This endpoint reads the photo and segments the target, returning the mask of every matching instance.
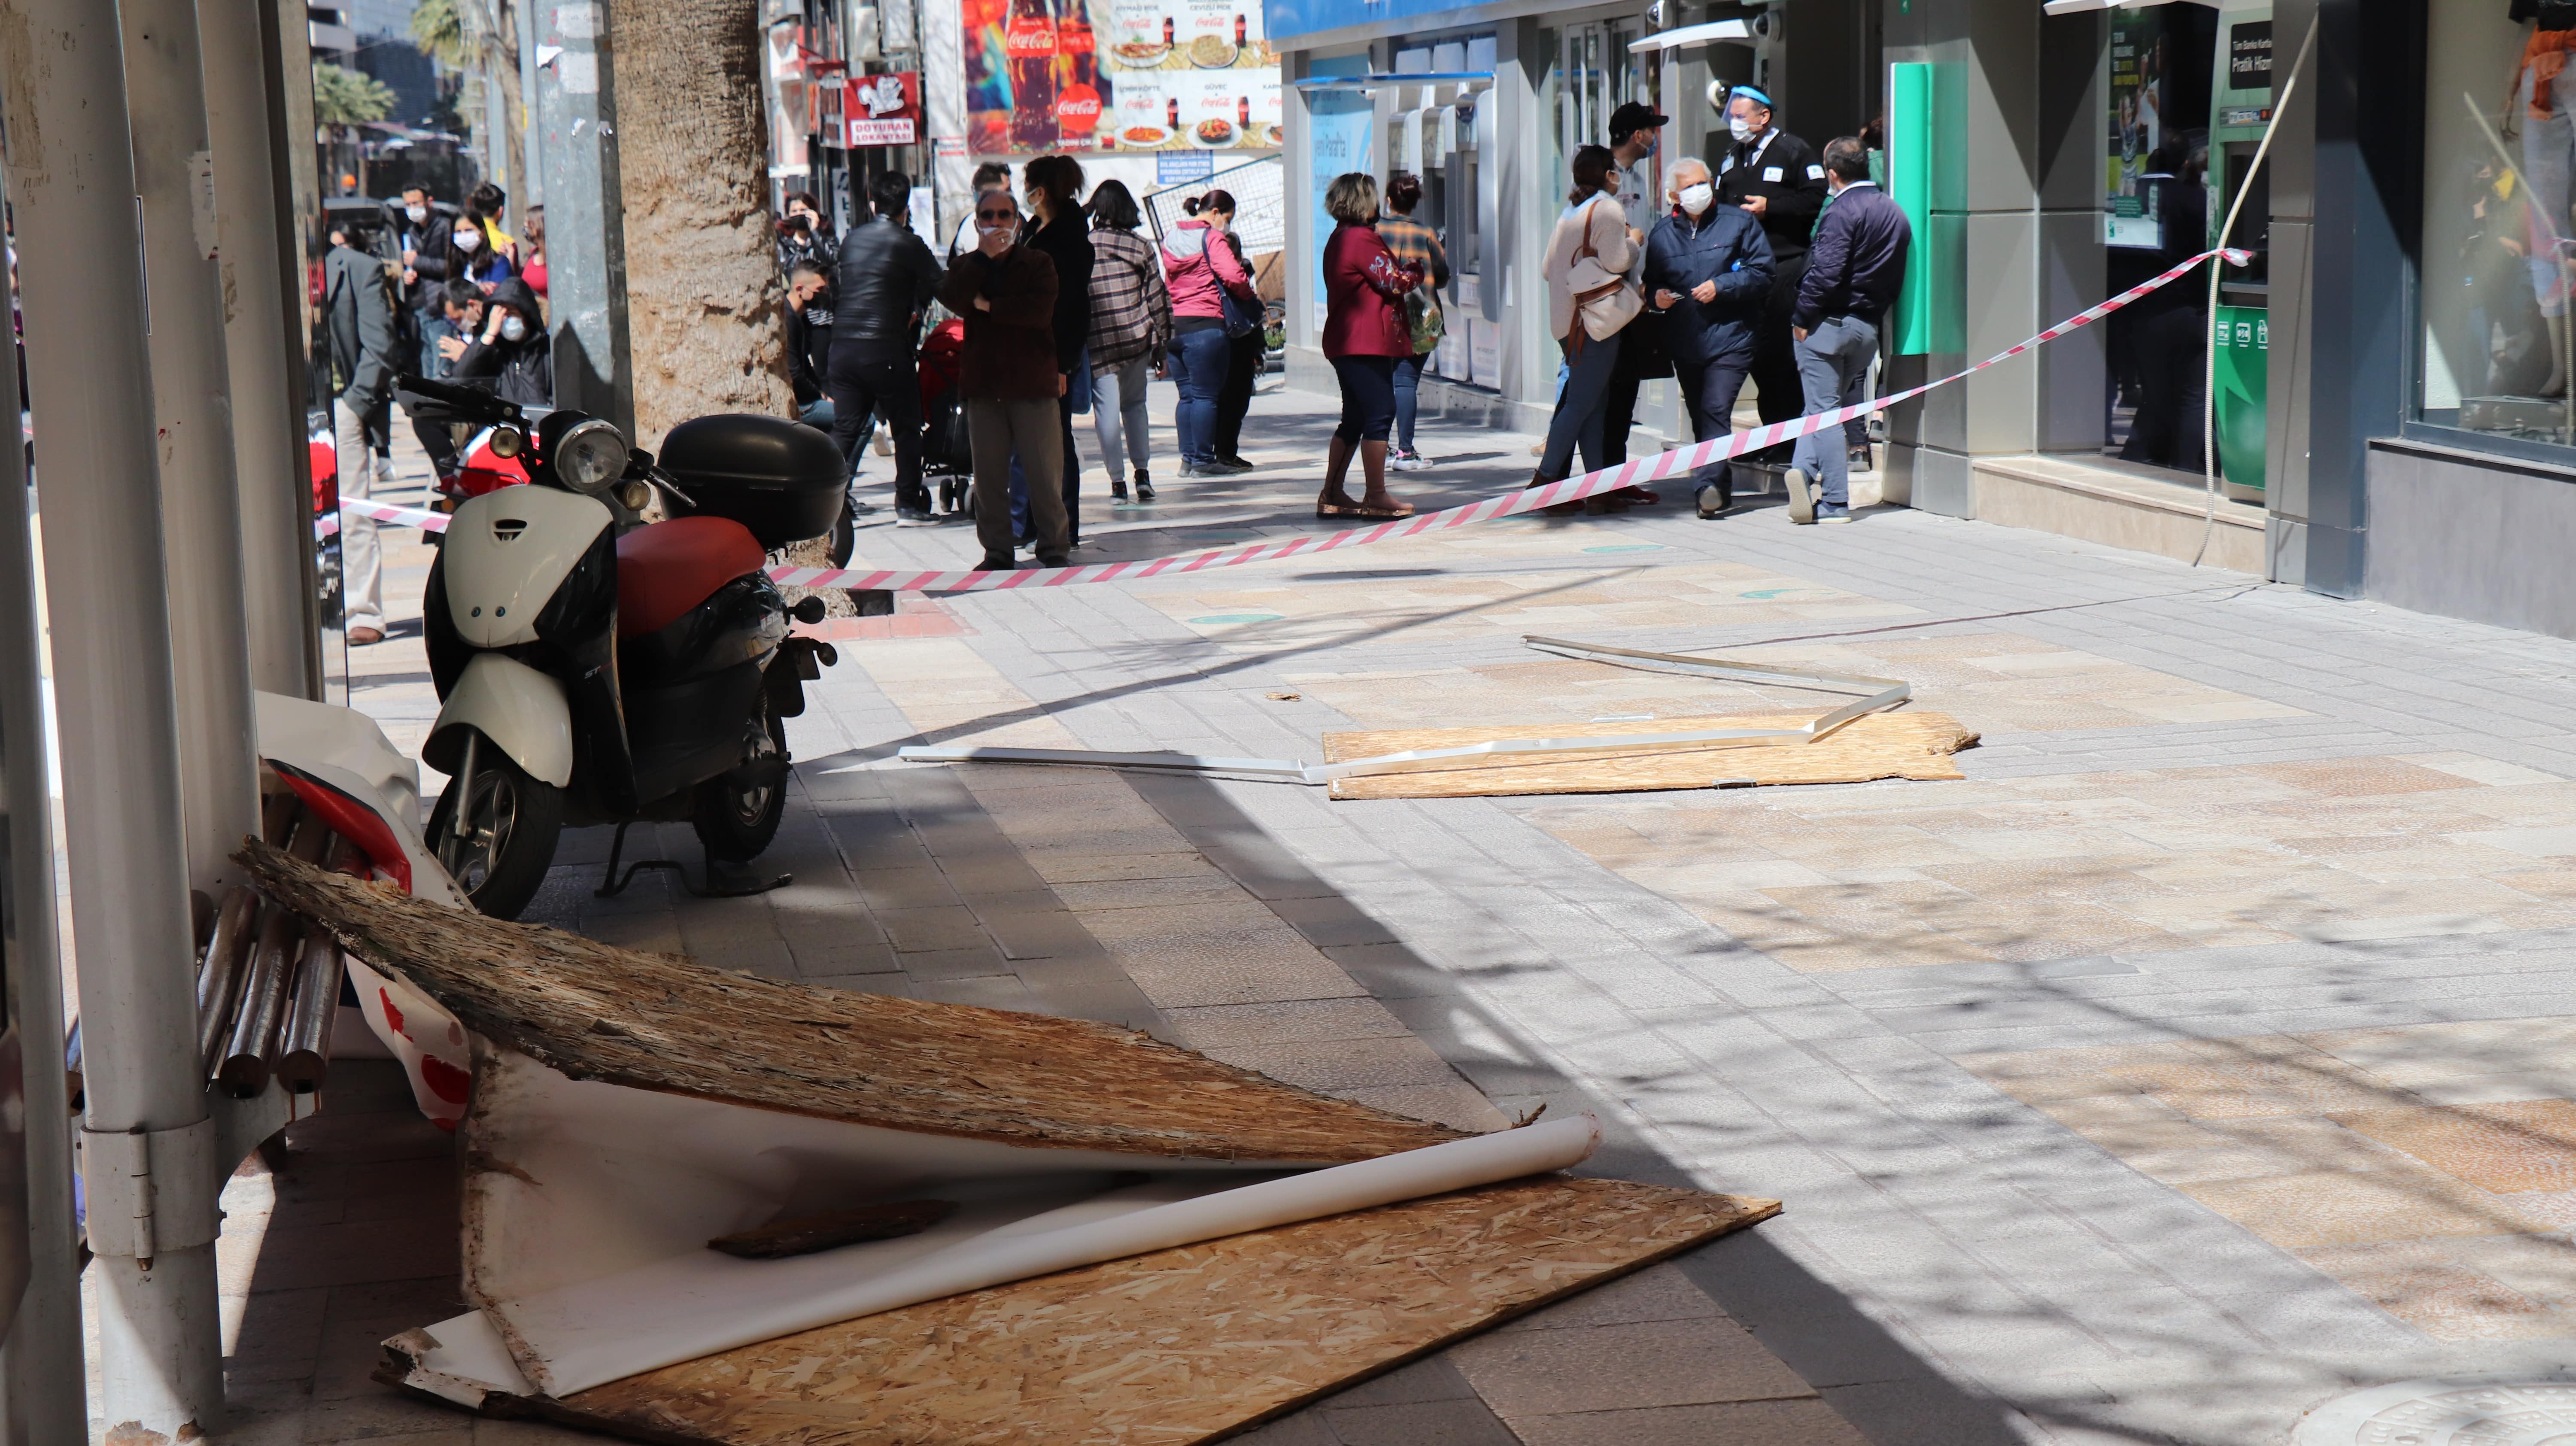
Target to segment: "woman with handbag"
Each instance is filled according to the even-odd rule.
[[[1397,260],[1421,263],[1428,283],[1406,294],[1406,311],[1413,344],[1412,355],[1397,358],[1394,369],[1396,407],[1393,442],[1388,465],[1397,470],[1424,470],[1434,465],[1414,448],[1419,378],[1429,354],[1439,346],[1446,324],[1436,289],[1449,285],[1450,269],[1438,237],[1430,227],[1411,218],[1424,192],[1419,176],[1399,171],[1390,178],[1385,199],[1388,214],[1380,220],[1376,230]]]
[[[1183,205],[1187,216],[1162,242],[1162,262],[1173,313],[1173,337],[1167,354],[1169,371],[1179,390],[1175,421],[1185,477],[1222,477],[1237,471],[1220,463],[1215,448],[1219,401],[1231,364],[1231,338],[1248,303],[1252,329],[1257,331],[1260,304],[1249,275],[1220,236],[1236,211],[1234,199],[1224,190],[1213,190]]]
[[[1637,243],[1616,196],[1618,169],[1609,148],[1587,144],[1577,151],[1570,166],[1575,182],[1567,208],[1555,224],[1542,266],[1550,297],[1550,327],[1569,365],[1531,488],[1547,485],[1570,475],[1572,457],[1579,443],[1587,470],[1605,465],[1604,436],[1608,399],[1622,331],[1642,311],[1642,298],[1625,277],[1637,258]],[[1599,496],[1545,508],[1552,516],[1626,511],[1625,499]]]
[[[1229,292],[1225,298],[1228,339],[1228,368],[1219,396],[1211,446],[1219,467],[1232,472],[1250,471],[1257,465],[1240,456],[1240,438],[1266,354],[1262,304],[1257,301],[1247,302]],[[1231,252],[1237,266],[1251,275],[1239,236],[1232,231],[1230,218],[1218,229],[1218,243]]]
[[[1324,209],[1337,223],[1321,257],[1328,312],[1320,347],[1338,375],[1343,412],[1331,442],[1326,479],[1317,503],[1317,518],[1391,519],[1411,515],[1413,508],[1393,500],[1384,489],[1388,439],[1395,415],[1394,367],[1398,358],[1414,356],[1413,336],[1405,314],[1405,297],[1423,282],[1422,265],[1398,261],[1378,235],[1379,189],[1372,175],[1354,172],[1338,176],[1328,187]],[[1345,477],[1354,452],[1362,459],[1366,495],[1354,503],[1345,489]]]

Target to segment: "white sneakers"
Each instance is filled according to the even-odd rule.
[[[1408,472],[1429,470],[1436,465],[1433,460],[1425,457],[1417,451],[1397,452],[1390,450],[1387,463],[1388,469]]]
[[[1792,467],[1785,470],[1783,475],[1788,495],[1788,509],[1791,523],[1801,525],[1813,524],[1816,519],[1816,484],[1801,468]]]

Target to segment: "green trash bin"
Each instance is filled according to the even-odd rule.
[[[2217,306],[2214,330],[2217,411],[2215,421],[2218,458],[2223,477],[2229,484],[2257,492],[2264,490],[2268,335],[2267,312],[2263,307]]]

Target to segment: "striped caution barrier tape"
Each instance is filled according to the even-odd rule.
[[[768,570],[773,581],[792,586],[931,592],[987,591],[1061,587],[1226,568],[1336,550],[1460,527],[1572,501],[1697,469],[1844,425],[1846,421],[1894,406],[2013,359],[2104,318],[2181,277],[2214,256],[2241,267],[2252,259],[2249,250],[2225,248],[2203,252],[1982,362],[1933,381],[1860,404],[1732,434],[1565,479],[1544,487],[1504,494],[1454,508],[1333,533],[1151,559],[1032,570],[921,570],[778,567]],[[443,514],[368,502],[343,502],[341,512],[441,532],[449,519]]]
[[[339,514],[435,532],[445,531],[449,521],[448,514],[422,509],[368,501],[343,499],[339,506]],[[324,517],[316,522],[317,535],[326,537],[340,530],[337,517]]]

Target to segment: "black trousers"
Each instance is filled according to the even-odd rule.
[[[1797,362],[1791,330],[1795,301],[1806,267],[1803,255],[1795,264],[1782,268],[1775,276],[1757,335],[1749,375],[1758,388],[1757,410],[1763,424],[1797,420],[1805,414],[1804,386]],[[1765,461],[1788,462],[1792,444],[1784,443],[1756,455]]]
[[[1062,449],[1062,466],[1060,476],[1060,490],[1067,518],[1068,546],[1078,545],[1080,538],[1080,509],[1079,504],[1081,468],[1074,434],[1072,404],[1070,397],[1059,397],[1058,404]],[[1100,405],[1096,392],[1092,404]]]
[[[1213,446],[1215,455],[1221,459],[1239,456],[1241,430],[1249,409],[1264,352],[1263,332],[1257,329],[1242,337],[1230,338],[1228,344],[1228,371],[1218,394]]]
[[[830,351],[826,388],[835,408],[833,438],[855,471],[859,449],[873,419],[882,418],[892,430],[896,461],[896,506],[927,511],[931,501],[921,478],[922,418],[918,379],[912,354],[900,345],[837,345]]]
[[[462,456],[453,438],[450,424],[414,417],[411,424],[416,438],[432,462],[436,475],[441,478],[454,476],[462,467]]]
[[[2129,435],[2120,454],[2122,460],[2174,467],[2197,472],[2204,469],[2203,426],[2207,323],[2204,312],[2185,304],[2138,322],[2133,329],[2142,392]]]

